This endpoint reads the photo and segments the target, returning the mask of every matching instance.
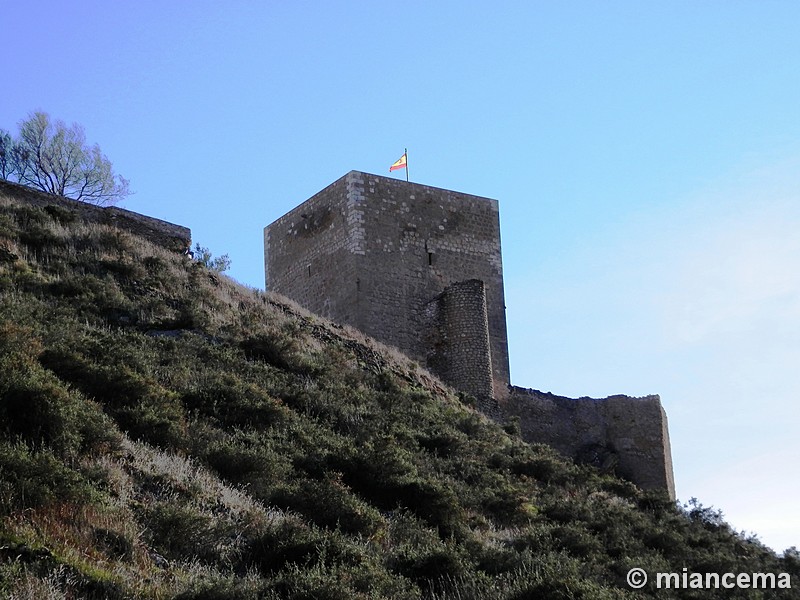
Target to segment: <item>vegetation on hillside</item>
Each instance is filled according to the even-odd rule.
[[[800,583],[800,561],[795,551],[779,557],[755,539],[736,534],[715,511],[694,504],[681,509],[657,493],[644,493],[628,483],[567,461],[546,447],[529,445],[477,413],[470,398],[456,395],[415,364],[348,329],[332,325],[270,295],[243,288],[205,266],[108,227],[83,223],[62,207],[35,208],[0,199],[0,598],[127,598],[460,599],[791,598],[791,590],[657,590],[650,586],[635,592],[626,584],[627,571],[636,566],[649,572],[790,573]]]

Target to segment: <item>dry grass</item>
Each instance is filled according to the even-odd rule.
[[[124,458],[111,460],[106,457],[100,459],[118,477],[120,498],[127,497],[137,493],[134,487],[134,480],[146,478],[161,481],[163,497],[178,493],[191,496],[195,506],[216,516],[224,515],[229,519],[239,522],[243,520],[254,526],[262,526],[279,522],[286,517],[282,511],[267,508],[243,491],[224,483],[215,475],[191,459],[176,454],[155,449],[141,442],[132,442],[126,438],[122,445],[125,452]]]
[[[7,600],[68,600],[74,596],[64,591],[74,587],[75,583],[74,578],[65,567],[61,566],[41,578],[25,570],[17,580],[9,595]]]
[[[27,547],[39,550],[42,554],[51,556],[61,565],[55,570],[50,572],[42,583],[53,589],[68,590],[74,587],[80,575],[87,576],[99,581],[117,582],[126,586],[131,586],[139,592],[148,594],[163,582],[153,580],[161,574],[153,572],[152,563],[137,524],[128,511],[115,506],[107,507],[91,504],[57,503],[49,506],[25,511],[3,520],[3,529],[15,537],[26,540]],[[17,585],[21,595],[30,584],[26,575]]]
[[[147,533],[130,507],[180,501],[191,506],[217,523],[227,523],[237,530],[236,538],[215,540],[219,547],[215,549],[222,557],[239,551],[238,543],[248,531],[274,526],[288,517],[281,511],[267,508],[241,490],[225,484],[206,469],[186,458],[125,439],[121,456],[102,456],[84,466],[103,473],[109,486],[109,502],[87,504],[57,503],[45,507],[23,511],[3,520],[2,528],[7,534],[27,541],[25,546],[53,557],[61,565],[42,578],[21,569],[13,584],[11,597],[20,599],[71,598],[80,575],[103,581],[115,582],[143,597],[168,597],[199,585],[206,581],[214,581],[225,576],[216,568],[194,560],[158,565],[155,551],[146,543]],[[258,580],[256,574],[249,574],[239,584],[255,588]]]

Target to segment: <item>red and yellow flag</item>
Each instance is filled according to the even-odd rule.
[[[400,169],[407,168],[407,153],[404,153],[402,157],[396,161],[391,165],[389,171],[391,172]]]

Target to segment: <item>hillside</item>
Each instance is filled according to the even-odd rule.
[[[734,532],[715,511],[696,503],[681,509],[662,496],[565,460],[549,448],[522,443],[512,423],[503,428],[479,415],[469,397],[457,395],[410,361],[351,330],[323,321],[278,298],[240,286],[198,264],[125,231],[85,221],[61,206],[32,207],[4,194],[0,206],[0,598],[340,598],[438,599],[797,598],[797,590],[684,590],[630,589],[625,576],[635,566],[650,572],[789,573],[800,586],[800,561],[795,551],[779,557],[756,540]]]

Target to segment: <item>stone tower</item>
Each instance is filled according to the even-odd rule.
[[[509,372],[498,205],[496,200],[440,189],[386,177],[351,171],[264,229],[266,289],[288,296],[309,310],[334,321],[349,324],[421,362],[451,385],[484,401],[505,396],[509,383]]]

